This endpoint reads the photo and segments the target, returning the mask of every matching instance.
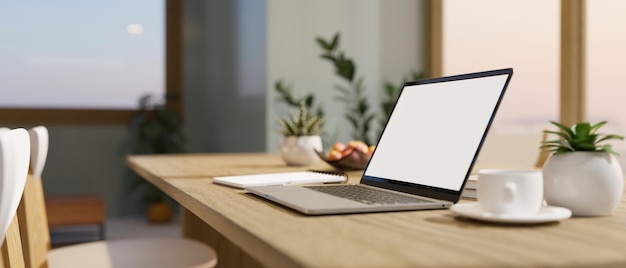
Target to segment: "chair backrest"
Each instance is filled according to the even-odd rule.
[[[21,236],[23,250],[27,267],[47,267],[47,254],[50,249],[50,238],[41,175],[43,171],[47,157],[49,142],[49,136],[47,128],[42,126],[38,126],[29,130],[30,138],[30,167],[22,199],[17,212]]]
[[[0,231],[2,247],[0,249],[0,267],[25,267],[19,230],[18,221],[18,217],[16,217],[16,211],[23,193],[29,166],[30,150],[30,142],[28,132],[24,129],[9,130],[3,127],[0,131]]]
[[[16,159],[14,156],[15,148],[10,130],[6,128],[0,128],[0,241],[4,242],[5,235],[11,221],[13,212],[11,212],[10,205],[13,194],[13,189],[10,185],[10,182],[15,175],[15,171],[17,170],[16,163]]]

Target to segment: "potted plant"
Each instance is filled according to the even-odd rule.
[[[323,132],[322,126],[323,118],[319,116],[315,116],[310,114],[306,105],[304,102],[300,102],[298,113],[291,112],[289,117],[279,118],[279,122],[281,129],[281,133],[283,136],[280,146],[280,154],[283,160],[289,165],[297,166],[300,165],[308,165],[319,159],[315,151],[322,151],[322,140],[320,136]]]
[[[617,153],[613,150],[610,144],[600,144],[608,140],[624,140],[623,136],[611,134],[603,134],[597,133],[598,129],[607,123],[605,121],[592,125],[587,122],[578,123],[569,128],[557,122],[550,122],[560,129],[560,132],[552,131],[545,131],[557,135],[560,139],[544,141],[540,148],[549,149],[552,153],[543,167],[544,185],[544,197],[548,205],[567,207],[571,210],[573,215],[580,216],[595,216],[610,215],[620,202],[623,192],[623,175],[622,170],[616,158]]]
[[[154,101],[152,96],[148,95],[143,95],[139,101],[139,109],[132,121],[130,127],[132,137],[134,141],[133,154],[155,154],[178,153],[184,152],[183,148],[184,142],[184,136],[182,131],[183,125],[181,117],[178,113],[168,108],[164,105],[164,101]],[[143,192],[143,199],[148,203],[147,216],[148,221],[155,223],[169,222],[172,218],[173,211],[170,203],[166,200],[166,196],[162,191],[143,179],[137,178],[135,188]],[[172,97],[166,95],[166,99]]]

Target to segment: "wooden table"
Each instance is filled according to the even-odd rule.
[[[561,222],[527,226],[489,224],[456,217],[448,210],[440,210],[325,216],[305,216],[237,189],[213,184],[212,177],[216,176],[291,171],[304,169],[285,166],[277,155],[248,153],[244,154],[220,154],[149,156],[129,156],[126,161],[132,169],[179,202],[183,208],[183,235],[206,242],[215,247],[219,255],[219,265],[223,267],[301,267],[483,267],[528,266],[596,267],[609,266],[626,267],[626,202],[622,201],[613,216],[569,219]],[[360,173],[350,173],[351,182],[359,181]],[[331,168],[322,162],[313,168]]]

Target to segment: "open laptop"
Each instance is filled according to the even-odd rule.
[[[411,210],[448,208],[460,199],[461,192],[476,160],[481,147],[513,73],[513,69],[504,69],[410,82],[405,84],[368,164],[365,169],[359,184],[292,186],[259,186],[247,188],[250,192],[308,215],[316,215]]]

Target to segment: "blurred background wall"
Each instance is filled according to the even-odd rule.
[[[330,126],[331,133],[336,133],[335,139],[347,141],[349,136],[343,125],[343,105],[334,100],[333,85],[343,82],[336,77],[332,65],[319,59],[320,50],[313,39],[319,36],[328,39],[337,32],[341,33],[341,50],[356,60],[357,76],[363,76],[372,107],[377,114],[384,81],[398,83],[412,71],[423,71],[423,1],[406,0],[388,1],[375,0],[313,1],[258,0],[210,1],[198,1],[186,0],[184,4],[184,103],[186,146],[187,152],[231,152],[276,151],[279,138],[275,118],[285,114],[285,105],[278,101],[274,89],[274,81],[281,79],[293,84],[298,93],[313,92],[327,107]],[[141,197],[133,192],[134,175],[125,166],[124,157],[129,153],[128,140],[128,127],[124,125],[102,126],[49,125],[51,138],[48,162],[44,175],[45,194],[84,193],[96,192],[104,194],[109,217],[135,215],[142,212]]]

